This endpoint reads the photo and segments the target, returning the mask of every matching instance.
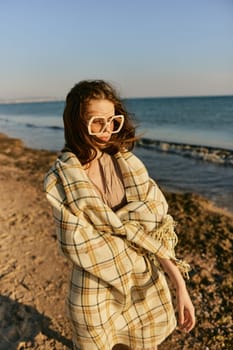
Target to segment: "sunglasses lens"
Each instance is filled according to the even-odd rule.
[[[104,117],[97,117],[93,118],[93,119],[90,124],[90,129],[91,133],[96,134],[101,133],[104,129],[106,125],[106,122]]]
[[[121,115],[117,116],[113,116],[110,120],[106,120],[106,118],[104,117],[93,117],[90,122],[89,125],[89,130],[92,135],[97,135],[102,133],[106,131],[107,128],[110,129],[111,133],[116,133],[120,131],[123,125],[124,119],[125,118]]]
[[[122,116],[114,116],[112,119],[112,124],[113,122],[112,129],[112,133],[116,133],[120,131],[123,125],[123,121],[124,121]]]

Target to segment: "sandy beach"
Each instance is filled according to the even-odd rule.
[[[0,223],[1,266],[0,271],[0,350],[45,349],[71,349],[71,329],[65,313],[65,300],[70,270],[69,262],[59,253],[51,210],[43,192],[43,181],[44,175],[58,155],[48,151],[27,149],[20,140],[10,138],[0,133]],[[166,193],[171,213],[177,222],[177,231],[179,238],[179,244],[177,250],[177,257],[183,257],[193,267],[187,285],[196,308],[197,324],[194,330],[189,334],[184,334],[177,330],[160,346],[159,350],[213,350],[232,349],[233,339],[232,324],[232,254],[233,214],[215,207],[207,200],[195,194],[188,193],[184,194]]]

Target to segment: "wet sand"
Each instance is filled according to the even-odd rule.
[[[58,155],[51,152],[26,148],[20,140],[10,138],[0,133],[0,191],[1,195],[0,206],[0,292],[0,350],[45,349],[71,349],[71,329],[65,313],[65,300],[70,270],[70,264],[59,252],[56,238],[51,210],[43,192],[43,181],[44,175]],[[210,350],[231,349],[233,341],[232,322],[232,254],[233,214],[215,207],[208,201],[195,194],[184,194],[166,193],[171,213],[177,222],[177,231],[179,238],[179,244],[177,250],[178,257],[183,257],[193,268],[190,275],[190,279],[187,283],[191,296],[196,308],[197,324],[194,330],[188,335],[176,330],[158,349],[162,350],[201,350]]]

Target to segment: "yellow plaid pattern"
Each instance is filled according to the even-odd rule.
[[[154,181],[150,178],[144,166],[139,159],[129,152],[119,153],[115,155],[122,173],[127,202],[122,208],[114,212],[102,201],[75,155],[70,152],[65,152],[60,155],[54,165],[45,177],[45,189],[48,199],[52,206],[56,224],[59,246],[64,255],[74,263],[67,302],[69,316],[72,322],[75,347],[86,350],[110,350],[117,343],[123,343],[128,345],[133,349],[151,349],[165,339],[175,328],[176,322],[169,291],[164,275],[158,265],[153,263],[151,257],[169,258],[177,261],[174,254],[174,249],[177,239],[172,226],[163,237],[161,227],[167,218],[172,219],[167,214],[168,206],[162,193]]]

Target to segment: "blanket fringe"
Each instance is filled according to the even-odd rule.
[[[150,236],[157,241],[158,241],[170,252],[170,257],[163,257],[166,258],[170,258],[174,262],[181,272],[185,278],[189,279],[189,272],[191,269],[189,264],[182,260],[177,259],[175,255],[175,247],[178,242],[178,238],[176,234],[174,229],[176,225],[176,223],[170,215],[166,215],[164,219],[158,228],[149,233]],[[129,246],[131,246],[138,254],[143,255],[147,255],[150,260],[157,266],[161,266],[160,265],[155,253],[149,252],[144,248],[137,245],[136,243],[128,241]]]

